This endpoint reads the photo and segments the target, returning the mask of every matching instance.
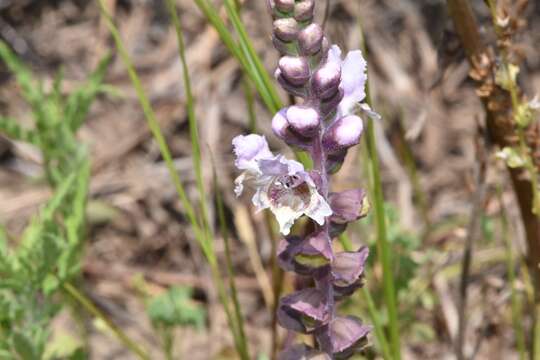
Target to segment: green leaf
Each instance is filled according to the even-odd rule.
[[[23,97],[33,106],[36,106],[45,100],[40,84],[34,82],[33,76],[29,69],[25,66],[4,42],[0,40],[0,57],[15,76],[19,85],[21,88]]]
[[[2,133],[9,138],[13,140],[21,141],[30,143],[34,145],[39,146],[39,139],[37,134],[34,130],[25,128],[18,124],[17,121],[11,118],[0,116],[0,133]]]
[[[24,360],[33,360],[40,359],[39,352],[38,350],[32,342],[26,335],[19,332],[15,332],[12,337],[12,340],[14,349],[20,356]]]
[[[159,325],[167,327],[178,326],[193,325],[199,328],[203,327],[205,319],[205,312],[203,308],[191,300],[192,289],[185,287],[172,287],[165,293],[152,299],[147,306],[147,311],[150,318],[155,325]]]
[[[74,132],[82,125],[89,111],[91,105],[95,98],[102,90],[102,83],[111,60],[111,55],[106,55],[100,62],[85,84],[75,91],[68,97],[65,109],[65,114],[66,120],[69,124],[71,131]]]

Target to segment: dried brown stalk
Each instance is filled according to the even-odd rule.
[[[479,28],[470,4],[469,0],[447,0],[448,8],[456,30],[460,38],[470,64],[472,68],[471,77],[477,81],[477,92],[483,103],[486,113],[486,120],[487,130],[492,142],[501,148],[517,146],[517,141],[512,109],[512,101],[510,93],[499,86],[495,82],[497,67],[493,50],[483,44]],[[523,223],[525,229],[528,248],[527,260],[535,288],[535,303],[540,305],[540,219],[533,211],[533,194],[531,182],[526,170],[522,168],[509,168],[513,186],[520,209]],[[539,126],[532,126],[528,131],[528,142],[534,162],[538,167],[539,141]],[[519,0],[519,4],[525,4],[526,1]],[[502,44],[509,47],[511,44]]]

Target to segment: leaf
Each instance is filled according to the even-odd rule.
[[[19,354],[22,359],[27,360],[32,360],[39,359],[40,357],[36,348],[30,339],[26,335],[19,332],[14,332],[12,338],[14,350]]]
[[[39,139],[37,134],[34,130],[26,129],[17,123],[17,121],[11,118],[0,116],[0,132],[7,136],[9,138],[13,140],[21,141],[30,143],[34,145],[39,146]]]
[[[205,312],[203,308],[199,306],[191,300],[192,289],[185,287],[171,287],[167,292],[152,299],[147,306],[147,311],[150,318],[154,324],[169,327],[176,326],[193,325],[199,328],[203,327],[205,319]]]
[[[5,63],[12,73],[15,75],[17,82],[21,88],[23,97],[34,107],[38,107],[40,103],[44,101],[44,96],[41,90],[41,86],[34,81],[33,75],[30,71],[19,59],[4,42],[0,40],[0,57]]]
[[[65,117],[72,132],[75,132],[82,124],[87,115],[91,105],[95,98],[102,90],[102,83],[111,59],[111,55],[106,55],[100,62],[85,84],[75,91],[68,97],[65,112]]]

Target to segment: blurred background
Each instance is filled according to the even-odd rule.
[[[377,144],[381,165],[389,233],[396,276],[403,357],[407,359],[454,359],[452,343],[457,331],[459,277],[463,247],[468,235],[473,201],[479,189],[475,178],[481,162],[488,164],[479,216],[479,235],[474,247],[467,311],[466,349],[478,359],[518,359],[511,307],[512,288],[508,280],[508,253],[515,254],[518,298],[526,298],[527,285],[520,280],[520,262],[526,249],[519,212],[504,166],[484,147],[484,111],[468,75],[469,67],[442,0],[317,0],[316,20],[322,21],[327,10],[326,29],[332,42],[346,49],[360,49],[364,30],[373,106],[384,118],[376,124]],[[83,292],[133,339],[150,351],[152,360],[163,358],[159,333],[155,331],[148,299],[157,298],[173,285],[185,291],[190,317],[175,328],[174,359],[235,359],[233,342],[207,266],[145,118],[134,89],[95,1],[73,0],[0,0],[0,37],[50,90],[60,68],[64,75],[62,92],[70,92],[82,83],[109,51],[113,56],[104,79],[107,89],[96,98],[77,137],[90,148],[91,174],[87,234],[81,268]],[[237,173],[233,166],[231,139],[254,128],[268,138],[272,149],[292,154],[270,131],[271,114],[252,89],[246,89],[241,69],[195,3],[190,0],[176,0],[185,38],[187,59],[193,87],[212,226],[219,229],[215,193],[221,192],[230,233],[232,257],[240,301],[253,358],[266,359],[271,355],[272,312],[266,304],[272,295],[272,245],[274,220],[263,213],[255,214],[248,195],[237,199],[232,190]],[[176,38],[163,0],[105,0],[141,78],[173,156],[175,167],[192,202],[198,202],[186,109],[186,100]],[[41,151],[26,143],[12,140],[0,133],[0,222],[14,244],[31,217],[52,194],[43,177]],[[67,309],[54,316],[49,346],[63,348],[88,344],[91,359],[134,359],[100,322],[88,317],[78,322]],[[524,61],[521,67],[520,86],[531,96],[540,90],[540,2],[530,1],[524,16],[526,24],[515,40]],[[267,70],[272,74],[279,58],[270,41],[272,22],[264,1],[242,1],[242,19]],[[373,249],[366,281],[377,308],[383,309],[381,271],[377,258],[374,219],[368,215],[346,231],[354,246],[367,245]],[[0,63],[0,114],[31,125],[33,115],[10,71]],[[350,152],[342,170],[334,179],[334,190],[367,186],[365,146]],[[495,41],[487,6],[480,0],[472,1],[486,41]],[[358,295],[344,305],[344,311],[359,314],[369,323],[364,299]],[[220,265],[225,257],[223,239],[217,230],[214,241]],[[285,293],[291,290],[295,281],[290,274],[283,278]],[[217,175],[217,189],[212,186],[212,157]],[[376,347],[362,356],[376,358]]]

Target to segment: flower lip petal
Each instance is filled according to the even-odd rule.
[[[363,286],[364,280],[364,268],[370,250],[366,247],[363,247],[356,252],[342,252],[335,254],[334,261],[332,264],[333,286],[334,290],[334,297],[336,300],[340,300],[347,296],[349,296],[359,288]]]
[[[291,236],[284,239],[279,243],[277,256],[280,266],[287,271],[293,271],[299,274],[306,275],[311,275],[315,272],[330,265],[333,260],[333,254],[331,246],[331,241],[327,234],[321,231],[310,235],[305,239],[295,236]]]
[[[343,224],[355,221],[367,215],[370,207],[369,201],[368,201],[365,190],[360,188],[347,190],[337,193],[329,193],[329,202],[333,213],[330,219],[333,223]]]
[[[333,357],[338,360],[343,359],[347,359],[367,344],[367,335],[371,330],[371,326],[365,325],[357,318],[353,316],[341,317],[336,317],[330,322],[329,327],[330,337],[333,350]]]
[[[310,333],[322,326],[327,324],[330,318],[329,308],[324,295],[320,290],[313,288],[308,288],[293,293],[286,296],[281,299],[278,309],[278,320],[282,326],[288,329],[304,333]]]

